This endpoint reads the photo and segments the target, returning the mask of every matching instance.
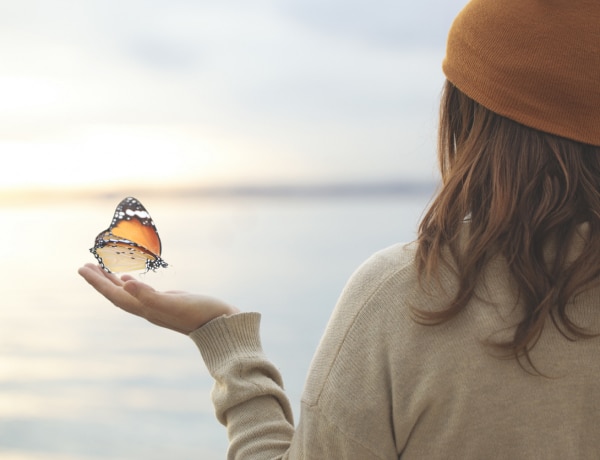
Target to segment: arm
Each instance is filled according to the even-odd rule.
[[[353,391],[348,382],[355,378],[354,372],[364,373],[363,369],[353,366],[338,383],[334,382],[325,389],[330,367],[339,356],[340,345],[353,321],[354,313],[342,310],[334,317],[309,377],[298,429],[294,430],[291,410],[279,372],[264,354],[260,343],[259,328],[260,315],[256,313],[241,313],[236,309],[216,299],[176,291],[159,292],[127,275],[119,278],[89,263],[78,272],[98,291],[118,307],[161,326],[189,335],[198,347],[208,368],[215,381],[212,397],[217,417],[227,428],[230,443],[228,458],[252,459],[343,458],[358,460],[388,458],[374,453],[377,449],[366,447],[360,438],[372,436],[373,425],[361,428],[358,435],[341,428],[340,423],[351,417],[358,421],[362,415],[339,412],[337,402],[363,400],[365,393]],[[358,346],[358,350],[352,347],[344,351],[350,359],[364,347]],[[322,406],[320,400],[330,401],[334,406]]]
[[[79,274],[101,294],[114,304],[127,312],[143,318],[155,324],[190,336],[197,344],[210,372],[216,381],[212,395],[218,420],[227,426],[231,444],[229,451],[230,458],[257,458],[264,459],[279,458],[288,448],[294,433],[292,411],[284,391],[281,377],[275,366],[268,361],[262,350],[259,334],[260,315],[256,313],[241,313],[235,308],[214,298],[177,291],[160,292],[128,275],[119,277],[106,272],[96,265],[88,264],[79,269]]]

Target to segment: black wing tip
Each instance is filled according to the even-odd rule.
[[[155,260],[150,260],[150,259],[146,261],[146,272],[151,271],[149,270],[155,271],[159,268],[164,267],[162,268],[166,268],[168,267],[168,263],[163,260],[162,258],[158,257],[157,256]]]

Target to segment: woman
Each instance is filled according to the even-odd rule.
[[[444,68],[447,79],[441,106],[439,156],[443,185],[420,225],[418,241],[407,245],[398,245],[375,254],[355,273],[342,294],[312,364],[303,395],[299,424],[295,427],[279,374],[260,349],[258,313],[240,313],[236,308],[218,300],[190,294],[158,292],[126,275],[120,279],[88,264],[79,273],[114,304],[153,323],[191,335],[216,382],[212,396],[218,418],[227,428],[230,440],[229,458],[351,459],[434,458],[598,458],[600,454],[600,338],[600,177],[600,3],[595,0],[473,0],[458,16],[450,32]]]

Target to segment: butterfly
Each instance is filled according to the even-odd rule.
[[[161,267],[169,266],[161,257],[161,242],[157,230],[151,217],[140,201],[132,197],[127,197],[120,202],[116,209],[110,226],[96,237],[94,246],[90,250],[94,255],[102,268],[108,272],[127,272],[141,270],[156,270]]]

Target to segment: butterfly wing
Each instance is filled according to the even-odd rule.
[[[110,227],[99,234],[96,238],[94,247],[90,249],[103,269],[109,272],[122,272],[142,270],[155,270],[160,267],[165,267],[169,265],[160,257],[161,251],[161,241],[155,226],[148,212],[136,198],[128,197],[121,201],[115,211]]]
[[[112,234],[123,239],[134,242],[138,245],[143,247],[158,256],[161,256],[161,241],[153,221],[148,212],[138,200],[132,197],[127,197],[118,204],[109,229]]]
[[[103,269],[115,273],[143,270],[147,271],[151,270],[155,270],[160,267],[166,267],[168,264],[158,256],[133,242],[126,240],[115,238],[108,230],[103,232],[97,237],[96,244],[91,250],[94,255]]]

